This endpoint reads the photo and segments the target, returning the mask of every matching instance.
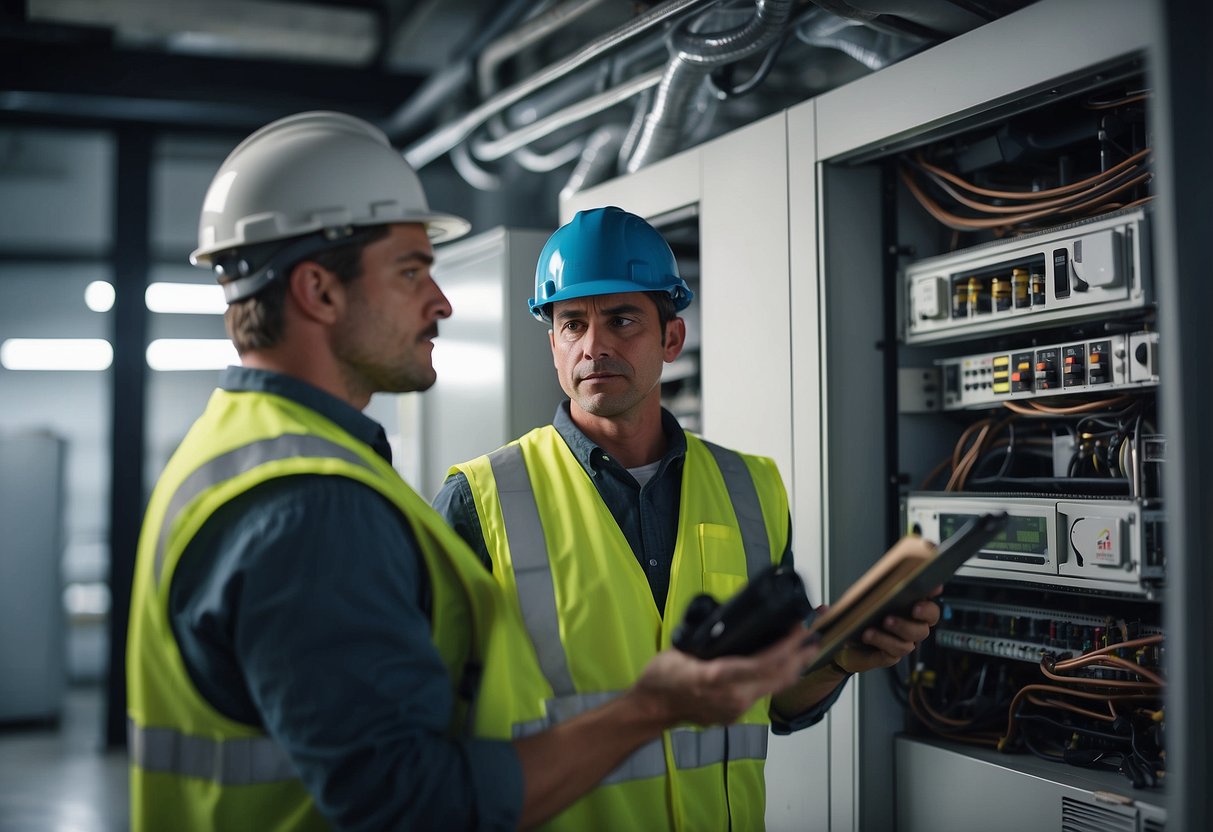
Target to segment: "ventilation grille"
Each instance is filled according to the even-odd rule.
[[[1136,809],[1129,807],[1098,805],[1063,796],[1062,801],[1062,832],[1138,832],[1137,813]]]

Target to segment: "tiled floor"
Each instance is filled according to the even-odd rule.
[[[63,715],[57,727],[0,726],[0,832],[121,832],[129,828],[127,762],[125,752],[105,752],[103,742],[104,689],[88,687],[68,689]]]

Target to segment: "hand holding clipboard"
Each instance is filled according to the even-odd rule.
[[[840,597],[828,610],[809,625],[810,634],[819,638],[820,651],[806,670],[806,674],[823,667],[850,641],[857,641],[864,630],[890,615],[909,619],[915,602],[929,596],[934,588],[946,582],[964,562],[974,555],[1006,526],[1008,515],[1004,512],[982,514],[969,521],[933,551],[924,554],[895,545]]]
[[[825,612],[809,624],[810,636],[819,640],[821,650],[804,672],[811,672],[827,665],[848,641],[857,640],[864,630],[890,614],[908,619],[915,602],[927,597],[935,587],[946,582],[956,570],[1007,525],[1006,512],[983,514],[971,520],[938,547],[928,552],[895,545]],[[746,655],[759,651],[787,634],[796,623],[805,619],[812,607],[794,570],[770,566],[724,604],[718,604],[709,596],[700,596],[690,603],[686,615],[673,636],[674,647],[703,659],[726,655]]]

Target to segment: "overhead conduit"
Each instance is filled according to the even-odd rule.
[[[717,32],[692,31],[698,25],[708,25],[718,12],[746,15],[746,8],[712,9],[720,0],[672,0],[653,7],[568,56],[499,92],[495,87],[499,66],[601,4],[604,0],[565,0],[485,45],[475,59],[477,87],[484,101],[466,114],[432,132],[405,150],[404,157],[418,169],[450,151],[455,168],[471,185],[487,190],[501,184],[496,174],[480,166],[509,157],[528,170],[548,172],[581,157],[564,190],[585,188],[621,171],[632,172],[682,149],[693,137],[690,126],[699,115],[702,129],[708,124],[698,106],[749,92],[763,80],[779,49],[791,33],[811,46],[842,51],[871,70],[900,58],[923,35],[911,24],[898,17],[896,28],[868,29],[873,23],[839,0],[756,0],[750,18],[740,25]],[[772,52],[750,82],[725,90],[711,83],[712,72],[765,50]],[[553,133],[585,122],[582,134],[545,153],[536,152],[529,146]],[[674,20],[667,42],[668,62],[651,69],[661,40],[652,38],[623,50],[640,36]],[[591,118],[632,98],[637,102],[628,128]],[[506,124],[506,113],[524,103],[527,111],[514,115],[520,126]]]
[[[448,152],[457,144],[467,139],[472,133],[489,119],[538,90],[618,48],[632,39],[667,20],[711,4],[714,0],[670,0],[636,17],[601,38],[595,40],[571,55],[552,64],[526,79],[498,93],[452,123],[442,126],[404,151],[405,158],[416,168],[421,168]]]
[[[758,0],[754,16],[746,23],[723,32],[704,34],[690,32],[688,23],[679,24],[670,35],[671,60],[666,69],[656,93],[653,107],[646,119],[635,149],[626,164],[626,172],[634,172],[648,164],[669,155],[678,148],[686,116],[696,95],[713,68],[741,60],[773,44],[780,36],[793,8],[793,0]]]

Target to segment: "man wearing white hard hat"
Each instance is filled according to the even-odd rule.
[[[435,382],[431,347],[452,307],[431,277],[432,243],[466,234],[468,222],[430,210],[417,176],[376,127],[339,113],[304,113],[267,125],[237,146],[217,173],[205,197],[194,263],[214,270],[230,302],[225,321],[242,362],[225,370],[205,410],[170,459],[151,497],[138,550],[127,651],[133,829],[502,829],[541,824],[613,771],[635,751],[676,723],[729,723],[761,697],[788,684],[815,653],[799,628],[757,657],[699,662],[669,650],[657,656],[624,695],[555,728],[516,740],[510,720],[519,692],[512,672],[527,641],[491,577],[468,548],[395,472],[382,427],[361,413],[373,393],[425,390]]]

